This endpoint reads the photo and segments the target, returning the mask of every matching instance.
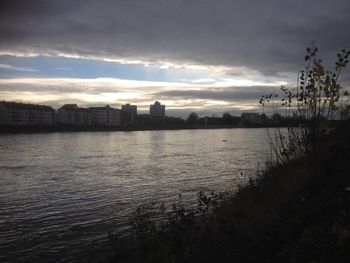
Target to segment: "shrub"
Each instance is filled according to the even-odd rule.
[[[312,152],[322,136],[328,133],[331,129],[336,121],[342,121],[348,119],[350,111],[349,98],[349,92],[342,87],[338,82],[341,72],[348,65],[349,59],[350,51],[345,49],[338,53],[334,71],[326,71],[322,64],[322,60],[317,56],[318,50],[317,46],[313,43],[309,48],[307,46],[305,58],[306,66],[298,75],[298,82],[296,86],[291,88],[282,86],[280,94],[274,93],[262,96],[259,102],[263,107],[271,106],[275,116],[285,111],[291,121],[290,125],[285,133],[279,129],[275,130],[274,137],[269,132],[270,144],[273,152],[278,163],[287,162],[294,158],[298,158]]]

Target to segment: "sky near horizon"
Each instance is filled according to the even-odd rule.
[[[5,100],[46,104],[59,108],[63,103],[77,103],[82,106],[107,104],[117,107],[126,103],[136,104],[141,112],[146,112],[150,104],[157,100],[166,105],[168,115],[185,116],[193,110],[201,115],[229,113],[236,114],[245,111],[259,111],[258,101],[261,95],[278,90],[281,85],[295,86],[298,71],[303,68],[305,49],[312,41],[316,41],[327,69],[332,69],[338,51],[350,47],[350,0],[312,0],[308,1],[292,0],[139,0],[87,0],[61,1],[45,0],[12,1],[2,0],[0,6],[0,100]],[[345,74],[342,80],[347,88],[350,81],[349,74]]]

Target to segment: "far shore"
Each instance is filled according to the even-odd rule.
[[[160,125],[150,126],[144,126],[136,125],[113,127],[106,127],[84,126],[32,126],[26,125],[6,126],[0,126],[0,134],[13,133],[42,133],[65,132],[97,132],[114,131],[118,132],[139,131],[167,130],[181,130],[204,129],[224,129],[247,128],[257,128],[288,127],[285,125],[278,124],[272,125],[270,124],[266,125],[261,124],[257,125],[209,125],[205,126],[199,125],[191,126],[193,125],[167,126]]]

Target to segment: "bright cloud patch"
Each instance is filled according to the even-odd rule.
[[[35,103],[42,103],[52,105],[56,108],[66,103],[76,103],[87,106],[90,105],[101,105],[108,104],[119,107],[121,104],[130,103],[137,104],[141,111],[147,111],[150,104],[156,100],[160,100],[167,105],[167,110],[172,110],[175,114],[180,111],[185,111],[189,109],[198,109],[201,111],[212,109],[216,111],[221,112],[236,110],[244,110],[253,107],[258,108],[257,100],[261,95],[262,89],[264,93],[274,91],[277,86],[229,86],[198,84],[191,84],[168,82],[139,81],[105,78],[89,79],[67,78],[17,78],[13,79],[0,79],[0,98],[12,101],[27,101]]]

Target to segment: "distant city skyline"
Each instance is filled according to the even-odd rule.
[[[60,109],[65,107],[74,108],[76,107],[80,109],[90,109],[109,108],[131,113],[136,116],[137,115],[149,115],[152,117],[175,117],[167,114],[166,106],[158,101],[155,102],[149,106],[148,110],[143,110],[139,111],[138,106],[132,103],[128,103],[118,106],[106,104],[100,105],[82,105],[75,103],[66,103],[59,105],[56,107],[52,105],[48,104],[40,103],[33,103],[29,101],[10,101],[2,100],[0,103],[19,105],[23,104],[27,106],[42,107],[47,107],[51,108],[56,111],[60,110]],[[212,112],[208,112],[205,116],[202,111],[201,115],[196,112],[200,117],[218,116],[218,114]],[[191,112],[189,114],[181,116],[175,116],[181,118],[186,119]],[[230,112],[225,112],[222,114],[226,114]]]
[[[56,1],[50,0],[22,1],[1,1],[0,32],[0,100],[48,104],[56,108],[65,103],[98,106],[109,104],[118,107],[127,103],[137,104],[140,113],[146,113],[151,103],[160,99],[167,107],[167,115],[184,117],[195,110],[200,116],[225,113],[238,114],[248,111],[260,111],[258,101],[261,95],[278,90],[281,85],[294,86],[296,82],[297,72],[303,68],[305,48],[315,39],[327,69],[332,69],[336,53],[341,49],[350,45],[350,36],[346,33],[350,18],[348,14],[350,4],[347,0],[324,1],[282,1],[270,0],[263,3],[257,0],[182,1],[161,0],[141,1]],[[345,88],[349,87],[350,77],[347,72],[342,79]]]
[[[194,112],[190,113],[185,119],[181,118],[171,117],[166,115],[166,105],[162,104],[158,101],[150,105],[149,114],[137,113],[137,105],[126,104],[122,105],[120,109],[112,107],[108,105],[97,107],[90,106],[88,107],[81,107],[77,104],[64,104],[56,110],[49,105],[13,102],[9,101],[0,101],[0,126],[7,128],[24,127],[37,127],[40,131],[40,126],[46,127],[68,129],[74,127],[93,128],[91,127],[101,128],[106,127],[113,128],[127,128],[134,127],[141,129],[150,125],[155,128],[159,125],[164,125],[161,127],[175,128],[178,124],[177,128],[183,128],[183,124],[198,125],[204,127],[212,125],[236,125],[246,126],[253,125],[265,125],[276,124],[280,121],[291,119],[289,115],[286,119],[280,114],[276,113],[269,117],[265,114],[246,112],[242,113],[241,116],[233,116],[229,113],[225,113],[221,116],[206,116],[199,118],[198,114]]]

